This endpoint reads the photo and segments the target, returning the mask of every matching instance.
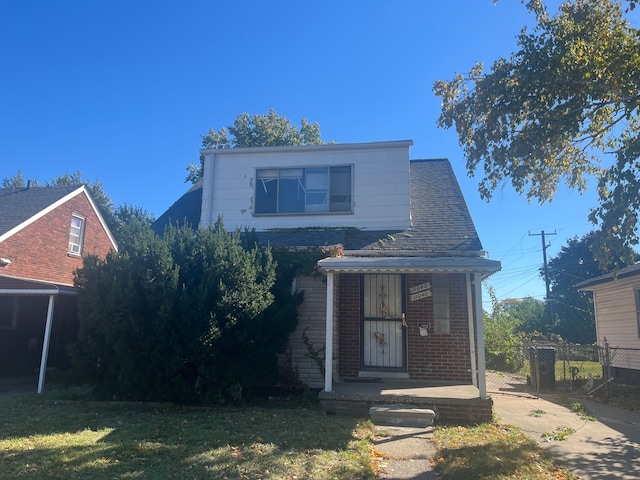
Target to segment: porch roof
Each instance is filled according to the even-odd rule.
[[[476,257],[347,257],[333,257],[322,259],[317,263],[323,272],[344,273],[454,273],[472,272],[481,273],[484,278],[502,269],[499,261]]]
[[[0,295],[75,295],[77,290],[76,288],[72,286],[28,279],[0,275]]]

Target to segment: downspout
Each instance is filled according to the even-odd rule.
[[[49,297],[47,317],[46,321],[40,366],[38,388],[37,392],[38,394],[42,393],[44,386],[47,363],[51,333],[54,308],[55,295],[50,295]]]
[[[486,385],[485,347],[484,340],[484,325],[482,303],[482,287],[481,274],[477,273],[474,273],[475,299],[475,316],[477,324],[477,347],[478,369],[478,382],[479,396],[484,399],[487,398]]]
[[[472,294],[471,277],[470,272],[466,272],[466,279],[467,301],[468,320],[469,330],[470,352],[472,379],[473,386],[478,387],[478,375],[476,359],[476,346],[474,322],[473,298]]]
[[[325,381],[324,392],[332,392],[333,366],[333,309],[334,287],[334,272],[327,272],[326,314],[326,329],[325,352]]]

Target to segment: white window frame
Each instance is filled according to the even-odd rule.
[[[86,219],[84,216],[76,214],[72,214],[72,216],[69,233],[68,254],[76,256],[80,256],[82,253],[84,238]],[[75,223],[79,221],[79,225]]]
[[[450,319],[450,302],[449,279],[449,275],[445,274],[434,274],[432,280],[434,315],[434,334],[451,334]]]
[[[286,215],[353,214],[353,165],[345,165],[323,165],[319,166],[256,168],[255,196],[254,215],[259,216]],[[344,206],[348,203],[348,207],[337,210],[331,210],[332,187],[331,183],[332,171],[334,169],[345,168],[349,169],[348,202],[334,202],[335,204]],[[299,193],[302,197],[303,210],[291,211],[280,211],[280,195],[282,187],[280,180],[298,178],[298,185]],[[276,187],[275,211],[260,211],[259,200],[259,189],[262,188],[266,191],[270,182],[275,182]],[[320,169],[327,169],[326,184],[317,176]],[[295,171],[299,172],[300,176],[292,176]],[[324,200],[318,203],[319,198]]]

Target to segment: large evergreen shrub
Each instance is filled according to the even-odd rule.
[[[80,374],[102,394],[126,399],[187,402],[202,401],[237,401],[245,399],[255,384],[274,381],[277,374],[276,353],[282,350],[289,334],[296,326],[295,307],[301,296],[279,294],[279,308],[266,309],[274,302],[275,264],[269,249],[243,245],[239,232],[228,233],[219,219],[213,228],[194,231],[188,227],[168,229],[162,238],[154,236],[149,227],[141,222],[130,227],[128,240],[103,260],[88,255],[76,276],[79,302],[80,329],[77,341],[71,349],[72,359]],[[283,291],[285,278],[278,287]]]

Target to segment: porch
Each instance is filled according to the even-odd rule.
[[[348,415],[367,418],[371,407],[376,406],[398,404],[418,408],[428,408],[434,410],[436,423],[457,423],[466,424],[491,421],[493,402],[491,398],[480,398],[479,389],[472,385],[423,381],[404,379],[370,379],[357,378],[334,380],[332,392],[323,391],[319,393],[320,407],[327,415]]]

